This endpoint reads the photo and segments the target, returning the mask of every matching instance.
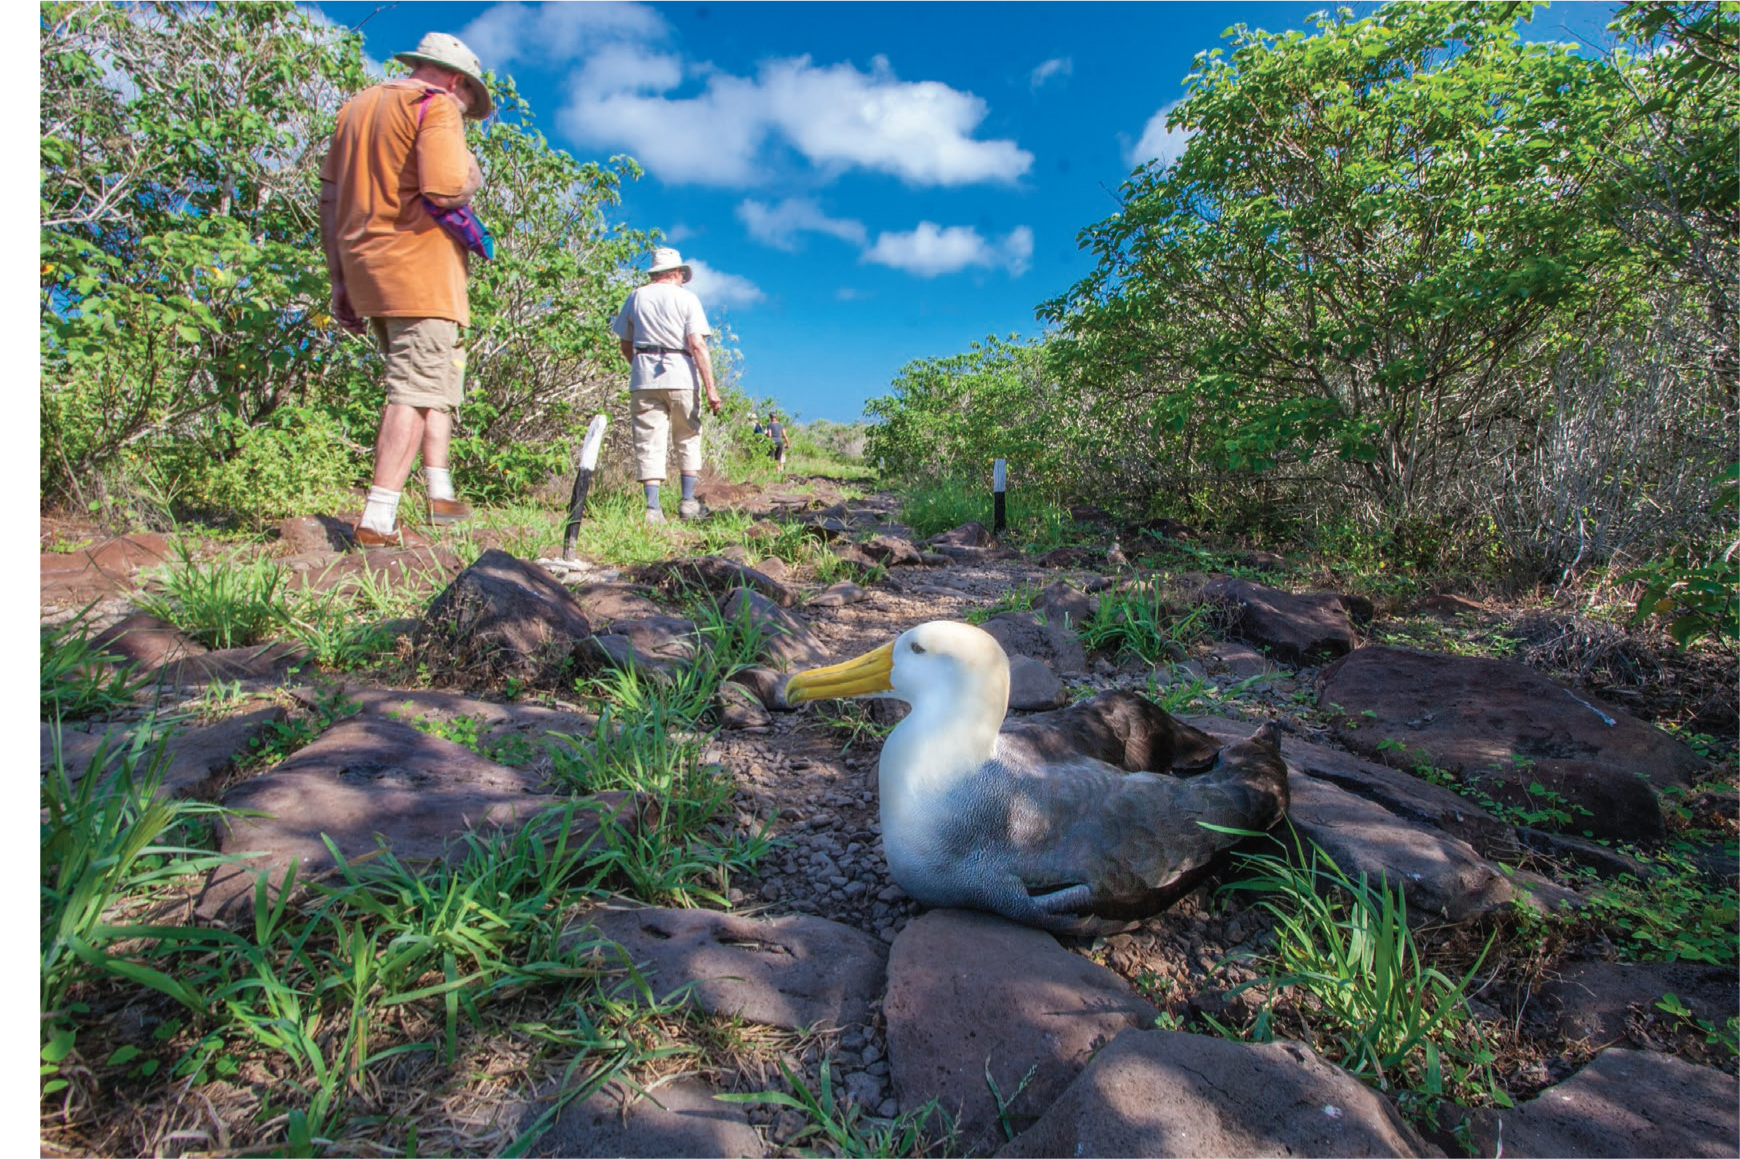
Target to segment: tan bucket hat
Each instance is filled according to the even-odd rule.
[[[482,66],[476,54],[458,38],[450,34],[431,31],[424,36],[415,50],[395,54],[394,59],[409,63],[424,61],[431,62],[456,71],[472,82],[476,96],[467,116],[473,119],[486,119],[493,111],[493,99],[482,77]]]
[[[657,247],[652,252],[652,259],[647,272],[648,277],[672,270],[682,270],[684,283],[691,281],[693,276],[692,269],[682,258],[678,250],[668,247]]]

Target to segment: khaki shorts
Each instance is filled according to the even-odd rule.
[[[663,480],[666,476],[667,440],[675,441],[681,474],[699,474],[702,463],[701,427],[696,390],[686,388],[671,390],[633,390],[630,395],[631,420],[638,480]]]
[[[386,359],[387,403],[447,412],[455,410],[462,401],[466,352],[459,344],[459,324],[444,318],[371,318],[378,345]]]

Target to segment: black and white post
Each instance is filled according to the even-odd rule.
[[[1005,459],[996,458],[993,467],[993,533],[1001,536],[1006,526],[1005,490],[1006,474]]]
[[[608,419],[602,412],[591,420],[582,447],[579,466],[574,484],[564,536],[562,559],[575,560],[578,533],[583,517],[583,510],[589,492]]]

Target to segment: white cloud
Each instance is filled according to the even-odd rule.
[[[487,8],[457,34],[479,57],[485,69],[505,73],[513,62],[564,61],[591,51],[602,44],[659,39],[669,35],[669,25],[657,10],[640,4],[605,2],[541,4],[534,6],[510,1]]]
[[[1073,73],[1073,59],[1069,57],[1047,59],[1032,70],[1029,77],[1030,89],[1036,92],[1054,77],[1070,77]]]
[[[874,292],[861,290],[850,287],[840,287],[835,292],[835,300],[846,302],[869,300],[875,296]]]
[[[900,233],[882,232],[861,260],[892,267],[926,278],[959,271],[970,266],[1005,269],[1013,276],[1019,276],[1028,268],[1033,248],[1033,236],[1030,227],[1018,226],[1000,241],[984,239],[973,227],[959,226],[941,227],[932,222],[922,220],[914,231]]]
[[[1133,168],[1154,159],[1168,165],[1183,156],[1191,134],[1190,130],[1167,127],[1166,120],[1178,103],[1176,101],[1161,108],[1149,118],[1139,139],[1125,154],[1126,163]]]
[[[702,261],[690,258],[688,262],[694,275],[688,285],[701,299],[704,307],[710,310],[716,307],[748,306],[764,300],[767,295],[747,278],[714,269]]]
[[[1034,156],[1010,139],[979,139],[973,135],[990,110],[983,98],[936,81],[902,81],[884,56],[875,57],[866,72],[849,63],[817,65],[807,56],[762,61],[753,75],[738,76],[667,51],[672,28],[658,10],[634,4],[586,3],[529,6],[515,2],[489,7],[460,33],[489,68],[502,70],[517,60],[564,64],[569,70],[567,104],[556,112],[557,127],[587,146],[627,150],[664,182],[747,187],[765,182],[772,157],[788,149],[831,175],[854,168],[890,174],[915,187],[1015,182],[1030,170]],[[698,82],[699,90],[673,95]]]
[[[861,247],[867,242],[867,232],[863,223],[856,220],[831,218],[810,198],[788,198],[773,206],[754,200],[746,200],[737,207],[737,214],[753,237],[774,247],[790,251],[798,249],[798,234],[808,232],[824,233]]]

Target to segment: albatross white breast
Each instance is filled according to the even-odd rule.
[[[982,909],[1054,932],[1108,932],[1170,904],[1217,852],[1239,839],[1199,824],[1246,830],[1266,830],[1287,811],[1287,776],[1275,726],[1267,725],[1250,739],[1218,750],[1214,740],[1133,693],[1106,693],[1074,707],[1005,724],[1009,682],[1007,657],[993,636],[968,624],[933,620],[854,660],[793,675],[785,690],[788,704],[833,697],[890,697],[908,702],[913,710],[887,737],[878,763],[882,834],[893,879],[923,904]],[[1206,769],[1194,776],[1174,776],[1168,770]]]

